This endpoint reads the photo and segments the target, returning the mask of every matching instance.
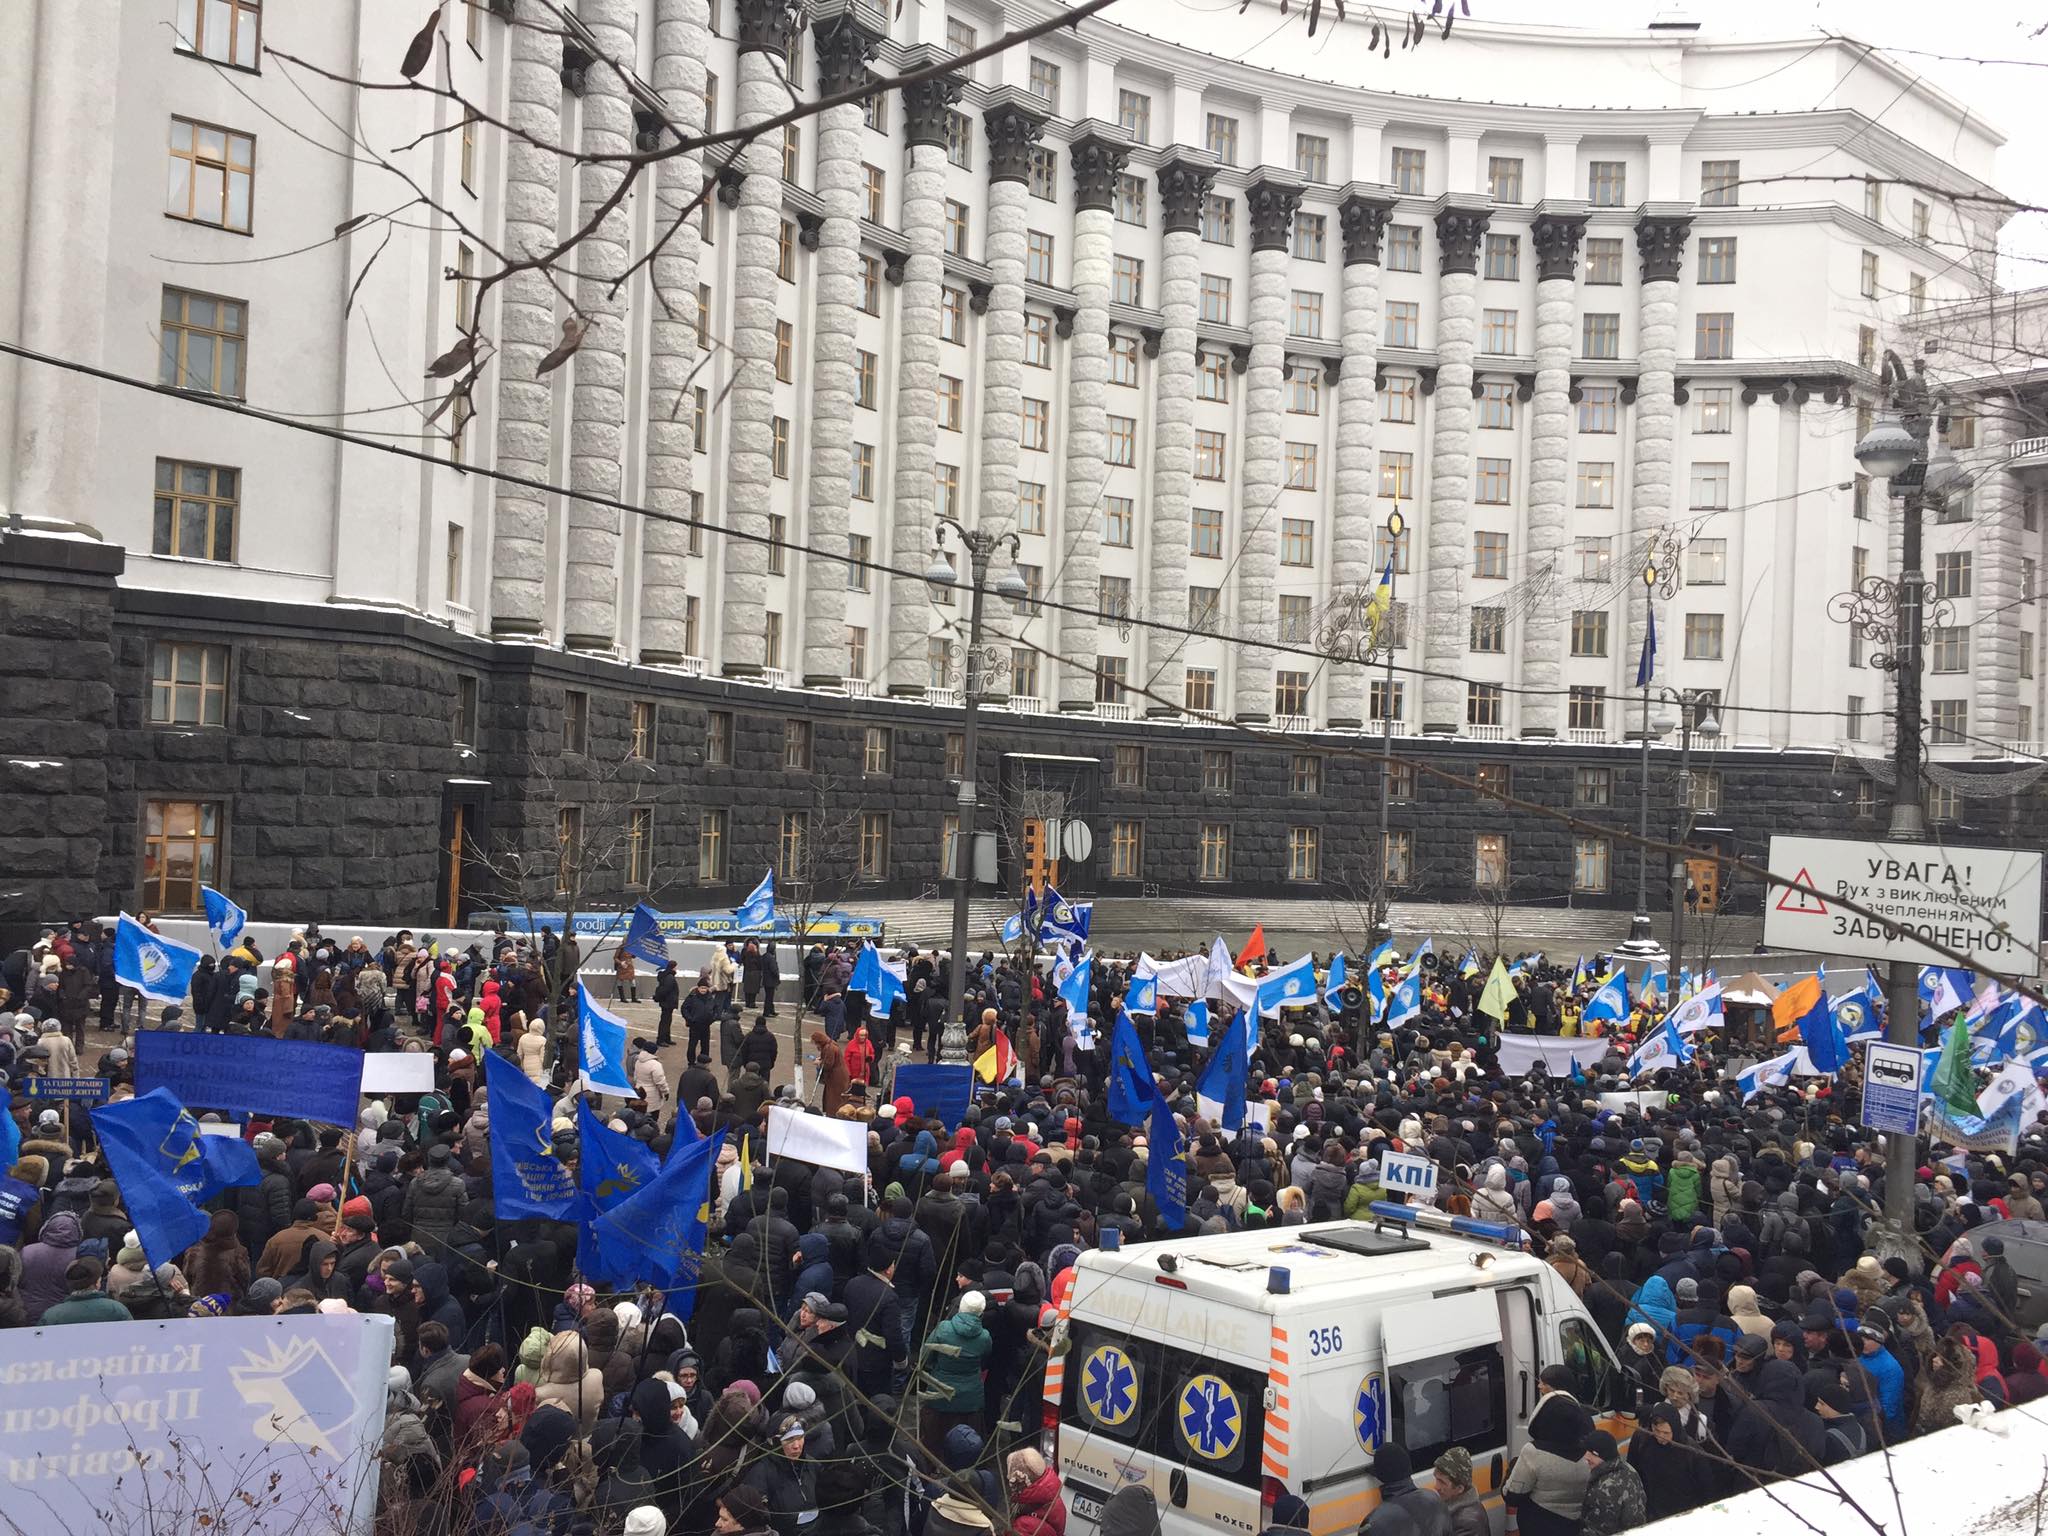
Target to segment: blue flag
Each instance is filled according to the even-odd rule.
[[[1342,1009],[1341,993],[1348,980],[1348,969],[1345,955],[1340,951],[1333,956],[1324,981],[1323,995],[1326,1005],[1334,1012]]]
[[[1582,1014],[1582,1020],[1618,1022],[1626,1021],[1630,1014],[1630,1002],[1625,972],[1618,968],[1606,978],[1587,1003]]]
[[[1177,1234],[1186,1225],[1188,1183],[1187,1142],[1166,1099],[1154,1088],[1150,1096],[1146,1186],[1159,1211],[1164,1231],[1169,1234]]]
[[[552,1106],[545,1092],[499,1052],[489,1050],[482,1055],[490,1109],[489,1137],[493,1182],[493,1207],[498,1220],[507,1222],[533,1218],[564,1222],[572,1217],[576,1200],[575,1182],[569,1169],[554,1157],[552,1146]]]
[[[1389,1029],[1399,1028],[1421,1015],[1421,981],[1419,973],[1409,975],[1400,981],[1395,988],[1386,1016],[1386,1024]]]
[[[1155,1091],[1153,1076],[1131,1017],[1125,1009],[1118,1008],[1112,1034],[1107,1104],[1108,1112],[1113,1119],[1128,1125],[1142,1124],[1149,1110],[1150,1100]]]
[[[1024,914],[1020,911],[1009,916],[1004,921],[999,932],[1000,939],[1006,945],[1020,943],[1024,935]]]
[[[709,1218],[710,1178],[726,1136],[724,1130],[690,1145],[633,1195],[598,1215],[590,1225],[590,1244],[603,1273],[629,1276],[635,1281],[645,1280],[668,1291],[686,1293],[670,1297],[670,1309],[685,1321],[694,1303],[695,1282],[705,1245]]]
[[[620,948],[635,958],[658,967],[666,964],[670,958],[658,914],[643,901],[634,907]]]
[[[1205,1048],[1210,1044],[1210,1010],[1207,1000],[1195,999],[1188,1002],[1183,1011],[1184,1030],[1190,1045]]]
[[[0,1169],[12,1168],[19,1159],[21,1140],[20,1127],[11,1114],[12,1094],[5,1084],[0,1084]]]
[[[1134,974],[1130,979],[1123,1005],[1124,1009],[1132,1014],[1156,1014],[1157,976],[1140,977]]]
[[[580,980],[577,986],[580,1081],[585,1090],[630,1099],[638,1095],[627,1067],[629,1035],[626,1023],[600,1006]]]
[[[1046,939],[1065,939],[1084,944],[1088,940],[1092,923],[1092,902],[1071,903],[1049,888],[1040,907],[1040,933]]]
[[[1262,1017],[1276,1016],[1281,1008],[1312,1005],[1315,995],[1315,984],[1312,956],[1305,954],[1295,961],[1260,978],[1256,994],[1256,1008]]]
[[[1077,1033],[1086,1030],[1092,985],[1093,954],[1084,953],[1065,978],[1056,984],[1056,994],[1068,1007],[1071,1025]]]
[[[1635,679],[1635,686],[1639,688],[1646,687],[1653,677],[1657,645],[1654,612],[1654,603],[1646,603],[1646,630]]]
[[[636,1267],[620,1274],[603,1268],[605,1257],[617,1257],[616,1247],[601,1256],[590,1236],[596,1219],[647,1186],[661,1170],[652,1148],[630,1136],[610,1128],[591,1109],[587,1101],[579,1100],[577,1107],[579,1146],[579,1188],[581,1197],[577,1265],[585,1278],[625,1286],[639,1278]]]
[[[223,893],[202,884],[201,891],[207,923],[217,942],[224,948],[231,948],[247,924],[248,913]]]
[[[750,929],[766,929],[773,926],[775,919],[775,885],[772,866],[735,913],[735,919],[743,927]]]
[[[151,999],[168,1004],[182,1004],[187,1000],[191,979],[201,955],[198,949],[154,933],[124,912],[118,915],[115,954],[115,974],[118,981]]]
[[[1198,1112],[1208,1121],[1233,1131],[1242,1129],[1245,1118],[1249,1047],[1247,1018],[1249,1010],[1240,1009],[1232,1019],[1215,1051],[1201,1073],[1197,1085]]]
[[[224,1189],[259,1183],[262,1176],[253,1147],[237,1138],[201,1135],[196,1119],[167,1092],[160,1089],[131,1099],[91,1109],[92,1124],[150,1265],[172,1262],[207,1233],[211,1217],[199,1205]]]
[[[861,992],[867,997],[870,1013],[879,1017],[887,1017],[906,996],[902,978],[883,962],[879,952],[871,942],[866,942],[858,955],[847,984],[849,990]]]
[[[971,1100],[974,1074],[970,1064],[929,1064],[905,1061],[897,1066],[893,1086],[894,1096],[911,1098],[914,1112],[922,1117],[939,1119],[950,1132],[961,1124]]]
[[[1825,987],[1825,965],[1818,968],[1816,976],[1821,983],[1817,999],[1798,1022],[1799,1032],[1813,1066],[1819,1074],[1832,1074],[1840,1071],[1848,1060],[1848,1050]]]

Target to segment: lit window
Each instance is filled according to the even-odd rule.
[[[1615,503],[1615,475],[1613,461],[1584,461],[1576,467],[1576,505],[1583,508],[1612,508]]]
[[[1220,481],[1224,478],[1226,457],[1226,435],[1220,431],[1198,430],[1196,433],[1194,479]]]
[[[149,799],[144,802],[144,826],[139,908],[154,912],[196,912],[202,909],[201,886],[218,883],[222,814],[219,802]]]
[[[1509,880],[1507,835],[1496,833],[1475,834],[1475,885],[1483,890],[1505,890]]]
[[[1393,500],[1412,500],[1414,493],[1414,455],[1408,451],[1383,450],[1379,455],[1380,479],[1380,496]]]
[[[1521,158],[1501,157],[1490,157],[1488,164],[1488,181],[1490,198],[1494,203],[1519,204],[1523,199],[1524,162]]]
[[[1622,284],[1624,242],[1617,238],[1589,238],[1585,241],[1586,283],[1591,286],[1613,286]]]
[[[1708,387],[1693,389],[1695,412],[1695,431],[1704,434],[1725,434],[1732,431],[1734,395],[1733,387]]]

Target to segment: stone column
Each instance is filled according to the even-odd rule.
[[[890,562],[901,571],[921,571],[929,563],[935,513],[936,392],[939,378],[946,137],[949,113],[962,91],[958,80],[944,76],[902,90],[908,138],[901,217],[907,256],[901,265],[894,490]],[[920,576],[892,575],[888,580],[888,689],[893,694],[919,694],[929,680],[927,643],[931,625],[929,595]]]
[[[1476,274],[1478,253],[1491,216],[1489,208],[1446,203],[1435,216],[1441,258],[1437,334],[1438,373],[1433,403],[1430,500],[1427,516],[1425,663],[1431,674],[1423,679],[1423,730],[1430,734],[1457,734],[1465,722],[1465,689],[1458,677],[1464,669],[1469,623],[1470,514],[1472,502],[1473,361],[1476,344]]]
[[[816,236],[807,516],[801,524],[805,566],[801,676],[805,687],[834,686],[847,675],[846,626],[847,568],[838,557],[848,550],[852,421],[856,387],[855,336],[860,294],[859,264],[862,108],[856,103],[831,108],[815,119],[817,138],[816,188],[824,214]],[[820,95],[828,98],[863,84],[879,40],[846,12],[814,26]]]
[[[1284,466],[1284,376],[1289,297],[1289,248],[1293,221],[1303,193],[1302,179],[1264,168],[1247,189],[1246,204],[1252,238],[1248,321],[1251,337],[1249,359],[1245,373],[1245,412],[1239,476],[1241,525],[1237,587],[1237,632],[1244,640],[1235,659],[1233,717],[1240,722],[1264,722],[1272,717],[1275,655],[1268,647],[1277,637],[1276,589]]]
[[[737,163],[744,176],[736,212],[731,377],[726,404],[730,426],[725,467],[727,528],[733,533],[766,537],[772,496],[772,435],[778,243],[782,212],[781,143],[772,133],[753,140]],[[769,556],[766,544],[730,537],[718,541],[722,561],[720,667],[725,676],[758,676],[766,665],[765,624]],[[739,0],[737,128],[745,129],[778,114],[790,103],[782,66],[798,17],[789,0]]]
[[[678,217],[698,199],[702,188],[702,155],[693,150],[660,162],[655,171],[656,224],[667,242],[650,267],[656,298],[650,317],[645,497],[651,510],[679,517],[690,516],[694,449],[690,392],[697,360],[696,291],[701,245],[699,216]],[[652,665],[676,665],[685,657],[689,528],[681,523],[642,518],[639,661]],[[707,0],[658,0],[654,25],[653,83],[676,130],[687,138],[702,133],[708,14]]]
[[[523,24],[509,29],[511,56],[507,115],[514,132],[507,135],[504,249],[520,255],[548,250],[558,239],[561,159],[553,147],[560,140],[562,42],[558,31]],[[529,270],[512,274],[499,287],[495,466],[509,474],[544,482],[549,478],[552,377],[535,377],[539,362],[559,339],[555,292],[544,272]],[[491,578],[491,633],[504,638],[535,637],[545,629],[548,612],[547,497],[525,486],[499,480],[492,489]]]
[[[564,643],[569,649],[608,652],[618,643],[619,562],[623,514],[614,506],[582,497],[619,499],[623,492],[626,326],[624,295],[611,286],[628,264],[629,217],[623,201],[598,218],[603,204],[615,194],[624,174],[617,158],[605,162],[587,158],[578,168],[579,222],[598,221],[574,253],[577,307],[588,323],[586,336],[574,359],[569,470],[573,497],[566,507]],[[586,156],[623,156],[633,151],[633,105],[621,72],[635,66],[635,13],[631,0],[579,0],[577,13],[600,56],[585,71],[580,147]]]
[[[1643,212],[1635,227],[1642,266],[1637,345],[1638,379],[1633,419],[1632,468],[1627,523],[1631,557],[1669,523],[1673,501],[1673,467],[1676,418],[1675,391],[1678,336],[1678,281],[1691,221],[1688,216]],[[1647,597],[1640,579],[1628,581],[1628,631],[1624,657],[1639,657],[1647,620]],[[1677,646],[1678,635],[1661,639],[1660,646]]]
[[[1107,476],[1106,402],[1114,192],[1116,179],[1129,162],[1127,145],[1091,134],[1071,144],[1076,203],[1071,283],[1076,309],[1069,349],[1069,382],[1062,519],[1065,566],[1058,597],[1069,606],[1058,614],[1060,709],[1086,712],[1094,707],[1100,629],[1094,611],[1098,602],[1103,494]]]
[[[981,531],[996,536],[1016,531],[1023,378],[1029,162],[1048,115],[1036,96],[1006,87],[984,106],[982,121],[987,138],[989,187],[984,256],[992,275],[981,334],[980,471],[976,522]],[[985,691],[998,696],[1008,692],[1007,669],[993,668],[985,676]],[[1012,553],[1001,547],[991,569],[991,580],[1008,568]]]
[[[1191,509],[1200,275],[1199,234],[1202,203],[1214,183],[1216,170],[1203,159],[1181,158],[1177,152],[1157,170],[1158,198],[1163,214],[1163,253],[1160,294],[1162,320],[1153,379],[1154,411],[1150,556],[1145,615],[1167,626],[1185,626],[1189,616],[1187,595]],[[1185,695],[1186,635],[1150,629],[1144,631],[1145,676],[1160,700],[1144,700],[1148,717],[1177,714]]]
[[[1556,738],[1564,718],[1563,661],[1571,601],[1564,566],[1569,524],[1570,366],[1575,344],[1575,264],[1587,221],[1584,215],[1557,215],[1540,212],[1531,231],[1538,269],[1534,354],[1536,367],[1531,412],[1527,503],[1528,572],[1552,572],[1548,590],[1524,615],[1520,682],[1530,690],[1519,703],[1522,736]]]
[[[1374,566],[1376,467],[1373,443],[1377,417],[1376,363],[1381,321],[1380,285],[1382,240],[1393,199],[1359,194],[1347,197],[1339,208],[1344,250],[1341,297],[1343,357],[1336,402],[1334,506],[1331,542],[1332,590],[1341,602],[1376,586],[1380,573]],[[1366,722],[1367,668],[1345,661],[1331,664],[1327,722],[1332,729],[1358,729]]]
[[[2030,605],[2022,606],[2020,590],[2021,562],[2026,547],[2019,507],[2022,492],[2005,469],[2010,442],[2025,433],[2015,430],[2016,411],[2009,396],[1988,400],[1980,417],[1981,437],[1978,452],[1966,455],[1974,484],[1973,585],[1975,622],[1971,627],[1973,696],[1968,723],[1970,754],[1979,757],[1996,756],[2019,735],[2017,705],[2028,701],[2034,683],[2019,676],[2019,629]],[[1935,557],[1923,555],[1923,575],[1932,581]]]

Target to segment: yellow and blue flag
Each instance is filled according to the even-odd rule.
[[[237,1138],[202,1135],[194,1117],[166,1090],[160,1088],[128,1100],[91,1109],[92,1124],[150,1265],[174,1261],[209,1230],[210,1217],[200,1204],[224,1189],[258,1183],[262,1176],[253,1147]]]

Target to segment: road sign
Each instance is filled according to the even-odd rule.
[[[1981,965],[2032,974],[2039,968],[2033,954],[2041,938],[2042,854],[2027,851],[1775,836],[1771,840],[1770,873],[1811,888],[1811,893],[1775,886],[1765,901],[1764,941],[1772,947],[1923,964],[1954,964],[1926,941],[1933,940]],[[1867,917],[1844,906],[1843,897],[1878,916]]]
[[[1923,1060],[1920,1049],[1870,1040],[1866,1046],[1861,1123],[1870,1128],[1910,1136],[1917,1134],[1920,1116],[1920,1084]]]
[[[1381,1159],[1380,1182],[1389,1193],[1401,1193],[1419,1201],[1431,1201],[1435,1198],[1438,1168],[1434,1161],[1427,1157],[1408,1153],[1388,1152]]]
[[[1078,862],[1086,861],[1092,851],[1092,834],[1087,824],[1079,819],[1069,819],[1063,823],[1061,834],[1061,848],[1065,858]]]
[[[30,1100],[63,1100],[97,1102],[106,1100],[109,1090],[109,1080],[101,1077],[67,1077],[63,1078],[31,1076],[23,1080],[22,1086],[24,1097]]]

